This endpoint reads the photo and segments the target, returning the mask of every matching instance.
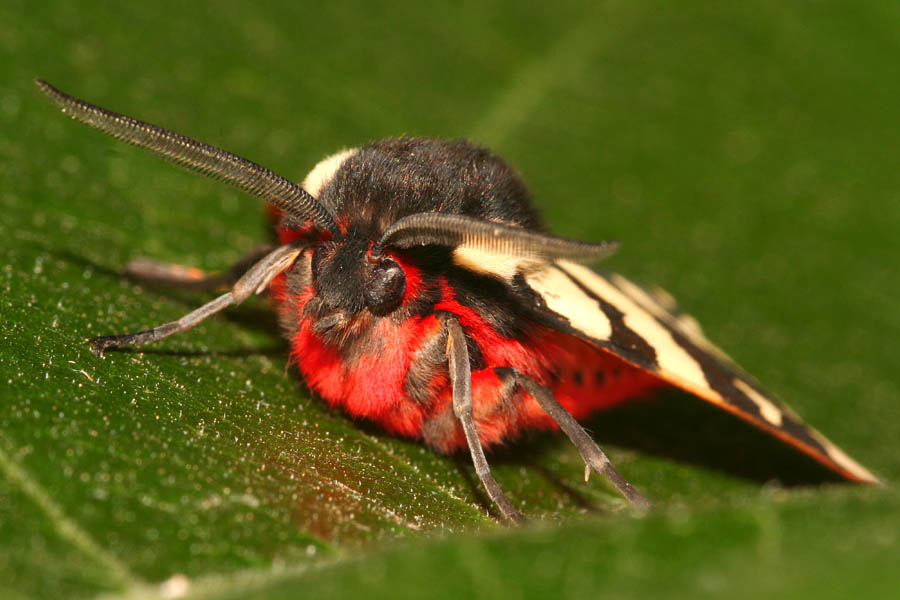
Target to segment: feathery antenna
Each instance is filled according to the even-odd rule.
[[[299,185],[258,164],[221,149],[151,124],[105,109],[64,93],[40,78],[35,80],[38,87],[66,113],[75,119],[125,142],[144,148],[184,168],[230,184],[276,206],[286,213],[302,220],[309,219],[321,228],[335,234],[339,232],[332,214],[312,196]]]
[[[599,260],[613,254],[619,246],[618,242],[591,243],[549,235],[514,226],[456,214],[432,213],[417,213],[398,220],[385,231],[373,248],[372,254],[378,256],[385,247],[406,248],[421,245],[438,245],[452,247],[462,246],[490,253],[543,260],[568,259],[579,261]]]

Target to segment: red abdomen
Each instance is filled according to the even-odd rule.
[[[504,369],[513,366],[520,372],[551,389],[556,399],[577,419],[582,419],[599,410],[606,409],[631,398],[644,395],[665,384],[657,378],[582,340],[554,330],[540,330],[529,342],[521,345],[522,356],[518,367],[506,361],[488,361],[488,366],[472,373],[474,416],[482,445],[487,446],[511,440],[530,429],[555,430],[559,427],[530,395],[519,389],[509,389]],[[434,403],[431,416],[424,423],[426,441],[439,450],[447,452],[466,447],[464,435],[452,412],[451,389],[446,384]]]
[[[410,370],[428,340],[440,333],[441,325],[435,314],[398,321],[388,318],[373,320],[363,336],[348,336],[345,345],[328,345],[316,334],[311,321],[302,317],[302,308],[313,294],[309,289],[292,303],[281,302],[280,311],[293,310],[294,314],[281,317],[297,319],[298,326],[291,340],[291,358],[297,365],[309,387],[328,402],[351,415],[374,421],[390,433],[421,439],[440,451],[449,452],[466,447],[464,435],[452,411],[451,391],[445,364],[436,366],[425,387],[427,394],[411,394],[407,385]],[[435,306],[435,311],[454,315],[480,350],[481,362],[472,373],[474,415],[482,445],[488,446],[515,438],[527,429],[557,429],[557,425],[529,395],[505,383],[503,370],[512,368],[550,388],[559,402],[577,419],[663,385],[657,378],[634,367],[619,358],[576,337],[537,326],[526,340],[504,338],[473,310],[456,302],[450,288],[444,287],[444,299]],[[283,300],[285,291],[283,280],[276,280],[271,289],[276,300]]]

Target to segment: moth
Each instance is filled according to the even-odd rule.
[[[37,86],[68,115],[119,139],[144,148],[187,169],[229,183],[268,203],[276,217],[279,244],[254,250],[225,274],[211,275],[183,267],[144,260],[127,266],[132,277],[206,290],[224,287],[228,291],[174,322],[134,333],[96,337],[89,342],[99,356],[111,348],[141,345],[185,331],[222,310],[268,290],[291,348],[290,357],[313,392],[353,417],[371,420],[393,434],[419,439],[441,453],[467,449],[487,494],[506,518],[517,523],[524,518],[492,477],[484,450],[530,429],[560,429],[573,441],[589,470],[602,474],[634,506],[645,509],[649,503],[618,472],[578,421],[594,412],[665,387],[679,388],[736,416],[806,454],[850,481],[874,483],[877,478],[761,389],[704,336],[695,320],[679,311],[667,295],[646,290],[617,274],[602,274],[583,265],[606,257],[618,247],[614,242],[590,243],[549,235],[518,173],[499,157],[469,142],[405,137],[379,141],[324,158],[299,185],[246,159],[165,129],[89,104],[37,79]]]

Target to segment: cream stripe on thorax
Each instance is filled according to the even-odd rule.
[[[343,150],[325,158],[315,165],[303,181],[302,186],[311,196],[318,198],[322,188],[332,179],[335,173],[344,161],[356,153],[358,149],[353,148]]]
[[[535,259],[506,254],[502,254],[464,245],[460,245],[453,250],[453,259],[455,263],[470,270],[499,278],[510,283],[517,273],[523,273],[536,268],[542,268],[546,264]]]

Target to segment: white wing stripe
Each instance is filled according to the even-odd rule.
[[[735,378],[731,381],[734,387],[746,395],[759,409],[761,417],[776,427],[781,428],[783,424],[783,413],[774,403],[740,379]]]
[[[676,329],[701,349],[714,355],[719,359],[727,363],[733,362],[724,352],[713,344],[705,337],[699,324],[694,318],[686,314],[674,315],[672,313],[676,306],[673,298],[666,292],[658,287],[655,291],[656,296],[666,295],[668,307],[642,288],[617,274],[611,274],[609,278],[611,282],[636,301],[661,321]]]
[[[651,345],[656,354],[659,376],[676,386],[683,386],[708,401],[732,407],[741,415],[761,420],[787,437],[790,443],[831,468],[836,465],[852,478],[869,483],[878,483],[877,477],[816,431],[795,418],[741,377],[724,353],[708,341],[691,318],[674,314],[639,287],[619,276],[606,277],[592,270],[568,261],[561,260],[554,263],[556,267],[525,276],[526,281],[544,300],[550,310],[570,320],[572,326],[586,335],[601,342],[610,342],[613,335],[613,325],[593,295],[614,307],[622,314],[622,324]],[[703,368],[711,369],[708,377]]]
[[[559,315],[568,319],[575,327],[586,335],[600,341],[608,341],[612,334],[612,326],[609,320],[599,308],[595,300],[589,297],[562,272],[554,268],[550,267],[525,276],[527,284],[542,297],[548,308]]]
[[[568,261],[561,260],[556,263],[596,294],[614,306],[622,313],[625,324],[633,331],[642,337],[653,347],[657,354],[657,361],[662,371],[668,376],[681,379],[698,388],[708,390],[710,394],[721,397],[711,386],[704,375],[701,365],[675,340],[671,332],[659,322],[647,311],[594,271],[588,268]]]

